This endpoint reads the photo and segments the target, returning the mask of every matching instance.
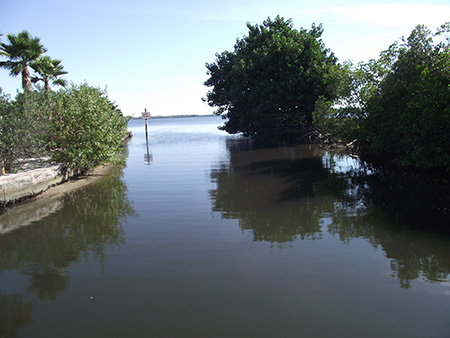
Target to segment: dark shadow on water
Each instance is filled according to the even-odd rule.
[[[68,288],[70,280],[67,270],[72,264],[83,261],[90,262],[98,262],[103,272],[108,252],[124,244],[125,240],[122,222],[128,217],[132,217],[135,213],[127,197],[127,187],[121,180],[121,169],[117,168],[114,172],[87,187],[66,195],[57,201],[60,207],[40,220],[0,236],[0,271],[14,270],[25,276],[30,276],[30,284],[27,291],[28,296],[37,300],[55,300],[60,293]],[[30,323],[27,313],[31,311],[33,301],[27,300],[22,300],[21,296],[0,294],[0,303],[1,309],[14,307],[20,310],[16,318],[8,318],[12,321],[9,325],[8,332],[12,332],[12,327],[16,329]],[[0,333],[4,328],[4,323],[0,321]]]
[[[31,315],[33,308],[33,302],[24,298],[22,295],[4,295],[0,293],[0,337],[16,337],[15,333],[19,328],[24,327],[32,323]]]
[[[318,220],[300,216],[304,214],[309,214],[310,210],[305,204],[299,203],[295,199],[302,197],[309,197],[315,194],[317,190],[314,186],[314,181],[321,180],[326,176],[326,170],[311,170],[312,168],[321,169],[321,159],[313,156],[315,150],[311,148],[297,149],[286,149],[286,153],[276,148],[259,148],[253,149],[248,142],[244,142],[244,148],[239,148],[236,142],[232,142],[229,154],[229,162],[212,171],[211,176],[212,181],[216,183],[216,189],[210,192],[214,205],[213,210],[220,212],[224,218],[239,218],[242,230],[252,230],[255,240],[261,240],[280,243],[293,241],[297,238],[321,238],[320,226]],[[309,181],[306,176],[314,179]],[[298,179],[292,184],[295,179],[292,174]],[[291,207],[294,203],[298,207]]]
[[[448,221],[439,210],[444,206],[439,198],[444,190],[426,192],[426,188],[393,178],[389,179],[371,171],[367,166],[361,163],[343,170],[338,165],[347,161],[345,156],[325,153],[315,146],[304,146],[269,148],[254,147],[246,141],[239,148],[239,139],[228,144],[228,162],[223,162],[211,171],[211,180],[216,186],[210,193],[214,212],[219,212],[223,218],[238,219],[240,228],[253,234],[254,241],[265,241],[281,247],[299,240],[321,239],[324,231],[337,236],[345,244],[356,238],[364,238],[376,248],[381,247],[390,261],[392,274],[404,288],[410,287],[411,281],[419,278],[432,282],[442,282],[448,279],[450,271],[450,237],[448,231]],[[448,200],[448,194],[443,200]]]

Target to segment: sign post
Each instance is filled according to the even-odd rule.
[[[141,113],[141,118],[144,119],[145,119],[145,128],[146,140],[147,150],[147,154],[145,155],[144,156],[148,162],[148,164],[150,164],[152,156],[151,156],[149,151],[148,134],[147,123],[147,119],[150,119],[151,115],[152,114],[145,109],[144,112]]]
[[[149,119],[151,115],[152,114],[145,109],[144,112],[141,113],[141,118],[144,119],[145,119],[145,130],[147,142],[148,142],[147,124],[147,119]]]

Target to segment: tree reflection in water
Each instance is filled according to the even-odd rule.
[[[308,240],[321,239],[324,231],[338,236],[342,242],[348,243],[355,238],[365,238],[376,248],[381,246],[391,263],[392,276],[398,278],[401,287],[408,288],[412,280],[420,278],[429,282],[441,282],[447,280],[450,272],[450,257],[449,236],[435,233],[417,224],[412,227],[406,214],[411,207],[400,206],[393,208],[386,207],[387,201],[393,202],[389,192],[396,189],[392,180],[388,182],[384,176],[375,174],[356,160],[349,168],[340,168],[341,164],[350,161],[346,156],[326,154],[315,146],[306,146],[271,148],[258,148],[245,141],[231,140],[228,144],[228,160],[211,172],[211,180],[217,185],[210,193],[214,211],[220,212],[223,218],[238,219],[240,227],[243,231],[252,231],[254,241],[266,241],[281,248],[288,243],[298,240]],[[428,200],[424,205],[435,205]],[[415,207],[415,214],[427,211],[419,211]]]
[[[220,211],[224,218],[239,218],[241,230],[252,230],[255,241],[267,241],[271,243],[278,243],[291,242],[297,239],[321,239],[321,229],[318,209],[332,207],[332,199],[328,198],[319,202],[315,197],[322,194],[326,189],[325,185],[333,184],[328,172],[323,168],[321,159],[317,154],[317,148],[273,148],[269,149],[255,149],[243,151],[235,150],[230,152],[229,163],[222,164],[220,168],[212,171],[211,177],[218,187],[209,193],[214,203],[213,211]]]
[[[449,192],[443,191],[449,187],[425,186],[423,182],[417,182],[393,175],[389,175],[378,172],[368,175],[356,169],[347,172],[348,184],[345,203],[336,203],[333,212],[333,221],[328,227],[328,231],[339,236],[342,241],[347,242],[354,238],[365,238],[375,247],[381,246],[390,262],[393,277],[398,278],[401,286],[408,289],[411,285],[411,281],[420,278],[429,282],[443,282],[447,280],[450,272],[450,255],[448,227],[449,222],[448,215],[443,210],[442,206],[449,203]],[[362,200],[364,207],[357,207]]]
[[[121,168],[115,168],[112,173],[84,189],[62,196],[63,206],[56,212],[26,227],[19,228],[0,237],[0,270],[15,270],[21,274],[31,276],[28,292],[31,299],[35,297],[39,300],[55,300],[58,293],[65,290],[69,285],[69,278],[66,269],[76,262],[93,260],[100,263],[103,272],[108,251],[125,243],[122,225],[124,218],[134,215],[134,211],[127,198],[127,190],[125,184],[120,180]],[[8,332],[13,332],[12,328],[16,329],[28,325],[33,301],[23,299],[20,295],[0,295],[1,328],[7,327]],[[8,326],[3,322],[3,318],[8,318]]]
[[[0,294],[0,337],[15,337],[15,332],[18,328],[27,326],[32,323],[31,314],[33,307],[32,302],[24,299],[21,295],[4,295]]]

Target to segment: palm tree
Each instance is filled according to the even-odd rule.
[[[31,82],[36,83],[40,81],[44,83],[46,92],[50,90],[49,84],[50,80],[53,85],[59,85],[64,87],[67,85],[67,81],[59,77],[66,74],[69,72],[64,71],[61,64],[61,60],[53,59],[47,56],[42,56],[32,63],[30,63],[30,67],[31,67],[36,71],[37,75],[31,78]]]
[[[39,58],[44,53],[47,51],[40,42],[40,38],[31,36],[29,32],[24,30],[16,35],[10,34],[6,34],[10,44],[4,43],[0,43],[0,54],[10,59],[6,61],[0,61],[0,67],[8,69],[11,76],[16,76],[22,73],[22,86],[24,90],[31,91],[31,85],[30,74],[28,68],[29,63]]]

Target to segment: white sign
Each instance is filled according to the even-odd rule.
[[[150,119],[151,115],[151,113],[146,111],[141,113],[141,118],[144,119]]]

